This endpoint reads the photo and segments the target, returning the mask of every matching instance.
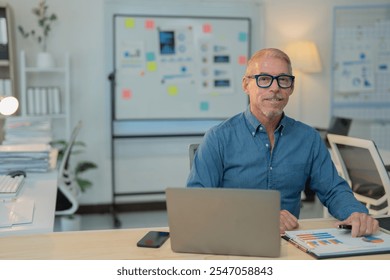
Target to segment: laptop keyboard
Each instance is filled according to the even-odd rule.
[[[23,185],[25,178],[25,176],[21,175],[16,176],[4,175],[0,175],[0,199],[11,198],[12,198],[16,197]]]

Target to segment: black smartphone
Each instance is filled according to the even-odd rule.
[[[164,243],[169,237],[169,232],[153,231],[151,231],[149,232],[137,242],[137,246],[140,247],[157,248],[161,247]]]

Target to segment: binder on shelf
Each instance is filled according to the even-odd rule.
[[[0,95],[5,96],[12,96],[12,89],[11,80],[9,79],[0,79]]]
[[[53,91],[51,87],[49,88],[47,88],[47,102],[48,110],[48,114],[54,114],[53,92],[51,91]]]
[[[40,89],[38,88],[34,88],[34,114],[39,115],[41,114],[41,100]]]
[[[34,115],[35,113],[35,100],[34,89],[32,88],[28,88],[27,91],[27,113],[30,115]]]
[[[4,95],[7,96],[12,96],[13,94],[12,86],[11,84],[11,80],[9,79],[4,79],[3,81],[4,91]]]
[[[48,114],[47,105],[47,92],[46,88],[40,88],[41,110],[41,114],[45,115]]]
[[[38,115],[57,114],[61,114],[61,99],[60,92],[59,88],[55,87],[36,87],[32,88],[27,88],[27,115]]]
[[[61,103],[60,92],[59,88],[55,87],[56,88],[52,88],[53,100],[53,113],[56,114],[60,114],[61,112]]]

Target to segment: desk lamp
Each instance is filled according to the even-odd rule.
[[[18,102],[17,98],[16,98],[12,96],[0,96],[0,114],[7,116],[10,115],[14,114],[17,110],[19,106],[19,102]]]

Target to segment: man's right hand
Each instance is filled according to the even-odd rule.
[[[288,211],[286,210],[281,210],[280,213],[280,234],[284,234],[286,230],[290,230],[297,229],[299,226],[298,219]]]

